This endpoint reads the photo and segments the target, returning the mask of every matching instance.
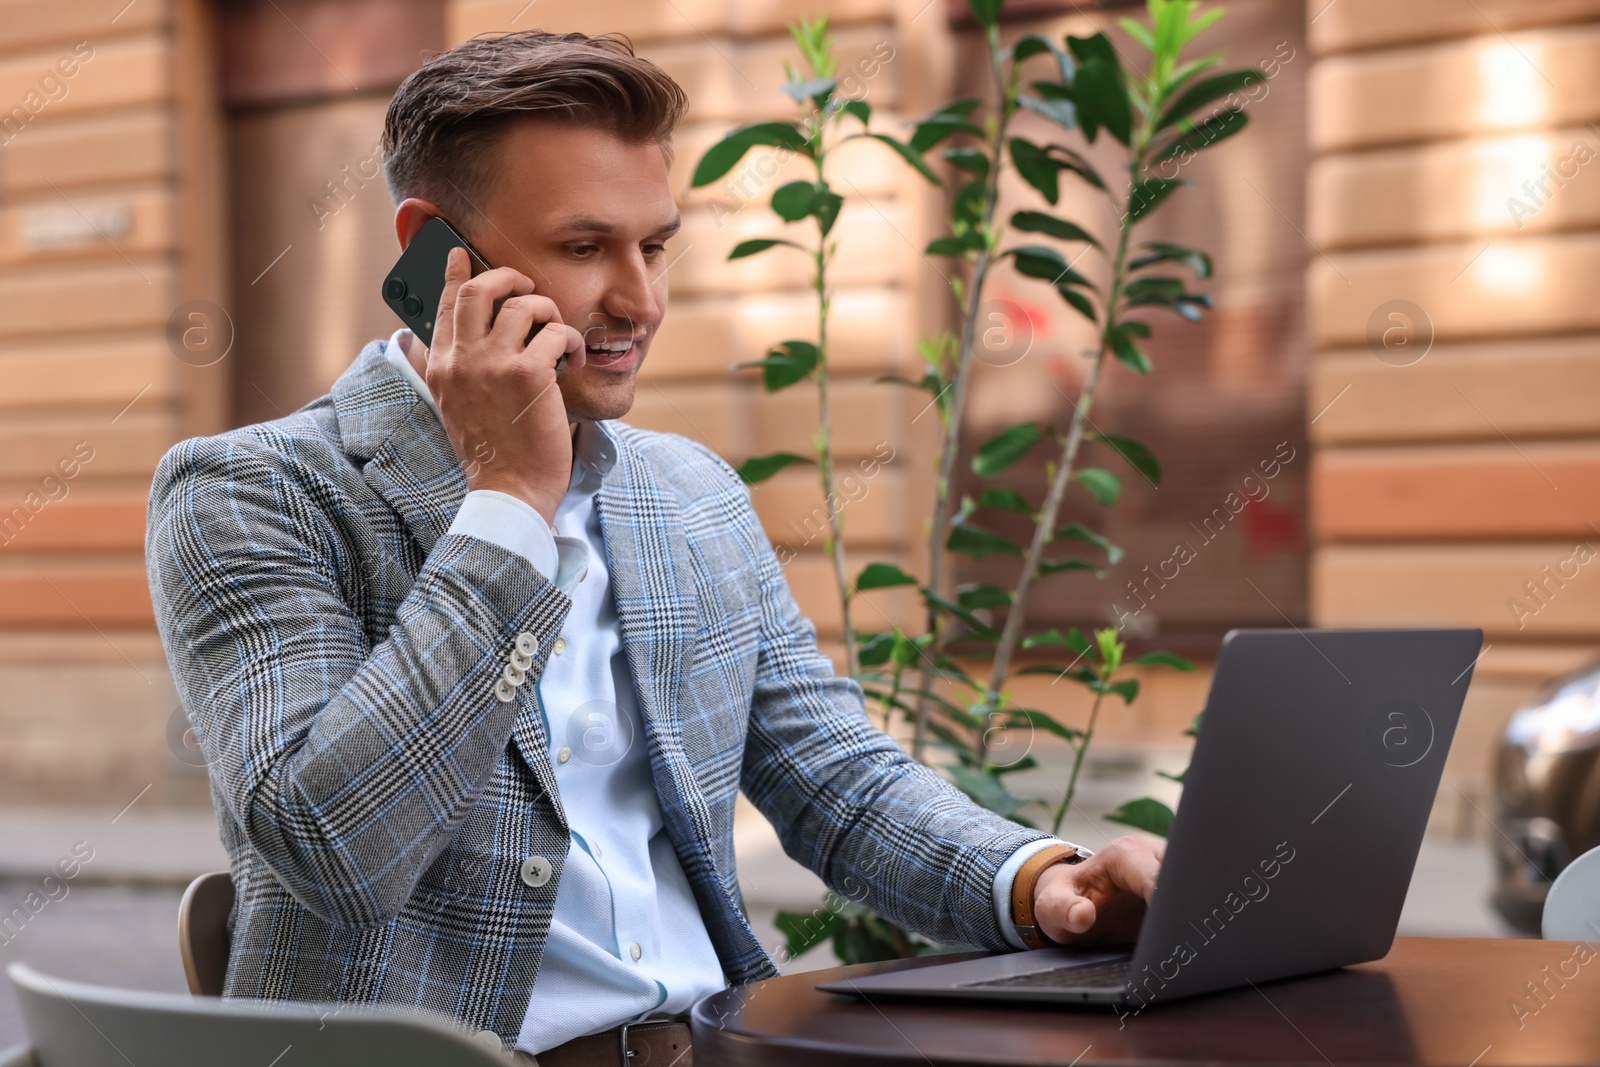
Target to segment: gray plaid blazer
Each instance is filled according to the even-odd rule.
[[[178,691],[205,757],[236,894],[225,996],[401,1004],[437,1010],[513,1042],[521,1026],[541,961],[569,838],[532,685],[504,704],[492,692],[519,634],[537,641],[531,676],[541,673],[571,601],[524,558],[477,538],[446,533],[468,486],[439,419],[371,341],[326,395],[282,419],[175,445],[157,467],[148,512],[147,561],[156,619]],[[664,821],[731,984],[778,973],[749,925],[738,886],[732,831],[738,789],[775,825],[785,850],[840,893],[937,940],[1005,949],[992,904],[993,877],[1012,850],[1041,835],[978,808],[871,724],[857,683],[836,676],[793,596],[737,472],[705,447],[682,437],[611,424],[620,454],[597,496],[614,595]],[[550,857],[556,875],[533,889],[518,874],[530,854]]]

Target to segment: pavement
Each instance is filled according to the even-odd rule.
[[[23,904],[31,891],[46,902],[25,923],[0,926],[0,966],[22,961],[55,977],[150,991],[184,992],[186,988],[176,948],[176,913],[183,886],[197,874],[226,867],[211,812],[144,810],[134,807],[124,811],[0,808],[0,921]],[[1436,936],[1510,936],[1486,903],[1493,871],[1487,843],[1425,840],[1401,920],[1400,933]],[[758,936],[774,954],[783,941],[772,921],[778,909],[809,911],[819,905],[826,889],[812,873],[785,856],[765,820],[741,798],[736,825],[736,846],[744,895]],[[10,983],[0,980],[0,1049],[25,1040]],[[1086,817],[1068,820],[1061,833],[1092,846],[1118,828]],[[796,972],[834,965],[826,943],[787,965],[785,971]],[[59,879],[60,860],[78,861],[72,878]],[[58,880],[47,884],[41,880],[54,870]]]

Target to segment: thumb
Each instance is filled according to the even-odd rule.
[[[1096,922],[1098,911],[1093,899],[1078,893],[1069,879],[1062,879],[1037,901],[1037,920],[1043,932],[1056,942],[1065,942],[1090,930]]]

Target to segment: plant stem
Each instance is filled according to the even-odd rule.
[[[952,486],[973,359],[974,340],[984,284],[991,264],[991,250],[998,242],[992,239],[977,254],[968,290],[962,336],[957,353],[949,407],[944,419],[937,478],[935,511],[929,534],[928,589],[936,595],[943,595],[945,542],[952,515]],[[1015,108],[1017,78],[1015,68],[1009,86],[1002,75],[997,27],[989,30],[990,63],[1000,103],[989,148],[992,161],[987,177],[983,221],[985,234],[991,229],[998,202],[1006,131]],[[932,603],[927,607],[927,631],[934,636],[922,658],[915,717],[912,752],[914,760],[923,761],[930,701],[928,697],[943,644],[943,615]]]
[[[1105,694],[1097,690],[1085,731],[1077,746],[1074,762],[1062,800],[1055,813],[1052,829],[1052,835],[1058,835],[1065,815],[1070,808],[1086,753],[1093,735],[1099,709]]]

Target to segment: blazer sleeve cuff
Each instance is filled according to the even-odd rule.
[[[529,503],[508,494],[493,490],[474,490],[467,493],[449,529],[449,533],[475,537],[497,545],[526,559],[545,577],[568,595],[587,567],[589,549],[581,538],[555,536],[541,515]]]
[[[993,898],[996,918],[1006,942],[1014,948],[1023,949],[1027,948],[1018,933],[1012,915],[1012,890],[1016,876],[1025,862],[1036,853],[1050,846],[1072,844],[1053,837],[1047,837],[1031,841],[1017,848],[997,871],[993,884]]]

